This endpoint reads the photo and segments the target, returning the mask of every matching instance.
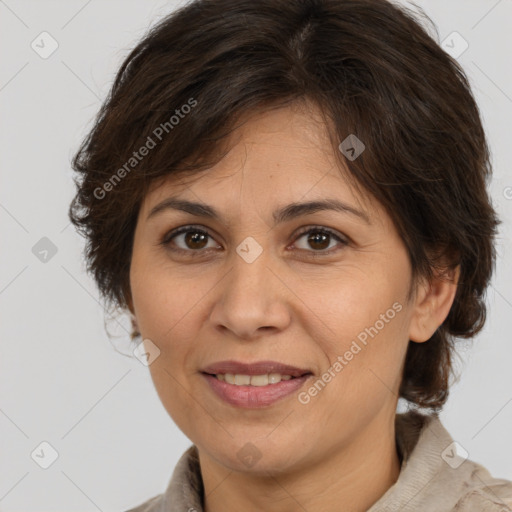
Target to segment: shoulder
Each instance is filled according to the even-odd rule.
[[[469,454],[459,444],[455,442],[436,415],[427,416],[411,411],[403,415],[397,417],[397,447],[403,458],[402,470],[397,482],[382,499],[375,511],[388,510],[407,512],[415,512],[419,509],[423,512],[512,512],[512,482],[492,476],[485,467],[469,458]],[[462,455],[457,451],[460,446]]]
[[[162,510],[162,506],[163,500],[162,502],[163,495],[161,494],[152,498],[137,506],[124,512],[159,512]]]
[[[512,482],[507,480],[492,477],[486,469],[480,465],[472,462],[473,470],[469,479],[465,483],[467,487],[457,503],[455,510],[462,512],[508,512],[512,511]]]

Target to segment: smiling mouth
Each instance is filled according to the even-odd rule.
[[[311,375],[312,375],[311,371],[298,376],[293,376],[288,374],[272,373],[255,375],[224,373],[215,374],[204,372],[203,373],[213,377],[222,382],[239,386],[253,386],[257,387],[278,384],[282,381],[292,380]]]
[[[294,393],[299,391],[314,374],[310,372],[294,375],[276,373],[252,375],[242,374],[213,374],[204,372],[200,372],[215,395],[230,406],[247,409],[262,408],[269,407],[287,397],[291,397]]]

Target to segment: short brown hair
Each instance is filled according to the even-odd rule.
[[[382,0],[196,0],[178,9],[155,25],[124,60],[94,125],[72,161],[78,190],[69,210],[70,219],[86,240],[87,271],[93,274],[102,295],[110,305],[125,308],[131,303],[129,273],[134,231],[140,206],[149,186],[170,175],[194,176],[222,158],[221,146],[241,115],[306,99],[315,103],[333,126],[332,141],[341,165],[345,164],[354,183],[376,198],[390,215],[407,248],[415,277],[432,278],[435,269],[461,267],[456,296],[447,318],[427,343],[409,343],[399,396],[418,406],[440,409],[447,399],[455,337],[472,337],[484,326],[486,311],[484,296],[495,265],[494,237],[499,222],[486,190],[491,171],[488,147],[477,106],[462,67],[444,51],[420,23],[420,15],[434,26],[427,16]],[[347,159],[336,146],[352,133],[367,147],[356,160]],[[135,160],[134,151],[150,146],[154,148]]]

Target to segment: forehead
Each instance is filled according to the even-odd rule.
[[[301,103],[265,111],[253,113],[242,118],[227,140],[226,146],[228,150],[221,160],[209,168],[187,176],[175,176],[171,174],[153,183],[144,201],[146,211],[170,194],[210,203],[215,202],[222,208],[230,203],[229,197],[238,196],[238,200],[250,198],[252,202],[279,204],[290,202],[318,200],[333,196],[347,203],[357,205],[371,216],[375,215],[376,204],[369,195],[353,190],[346,177],[348,171],[336,156],[326,123],[320,112],[314,105]]]

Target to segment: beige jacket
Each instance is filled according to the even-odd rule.
[[[457,454],[455,444],[437,416],[424,416],[412,411],[396,415],[396,435],[397,447],[402,459],[401,471],[397,482],[366,512],[512,512],[512,482],[492,477],[484,467]],[[196,445],[192,445],[182,456],[176,466],[166,491],[127,512],[203,512],[202,502],[203,488]]]

